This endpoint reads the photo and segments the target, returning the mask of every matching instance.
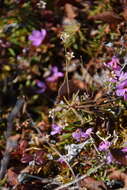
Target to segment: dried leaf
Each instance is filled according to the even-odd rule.
[[[127,20],[127,7],[125,7],[122,14],[125,20],[126,22]]]
[[[60,7],[65,5],[67,3],[71,4],[76,7],[81,8],[83,8],[83,5],[81,4],[80,3],[81,0],[57,0],[56,3],[56,5]]]
[[[98,181],[91,177],[86,177],[88,178],[84,178],[81,182],[80,184],[82,188],[83,187],[84,187],[88,189],[89,190],[103,190],[101,189],[106,190],[107,190],[107,188],[104,183],[103,181]]]
[[[66,16],[70,19],[74,19],[77,15],[75,12],[74,8],[71,4],[67,3],[65,5],[65,10]]]
[[[127,5],[127,0],[120,0],[121,5],[124,7],[126,7]]]
[[[115,159],[117,161],[123,165],[127,165],[127,156],[126,158],[127,154],[126,152],[125,154],[122,150],[121,152],[121,149],[114,148],[116,149],[111,149],[110,151],[112,155]]]
[[[15,186],[15,185],[19,184],[17,177],[18,176],[12,169],[8,169],[7,174],[8,182],[11,186]]]
[[[84,90],[85,92],[86,85],[83,81],[76,79],[72,79],[68,81],[66,79],[61,86],[58,91],[57,102],[59,102],[59,101],[64,99],[64,97],[68,99],[70,99],[74,93],[76,93],[81,90]],[[68,90],[69,88],[69,92],[68,94]]]
[[[111,11],[108,11],[101,13],[94,16],[89,16],[88,19],[93,20],[99,20],[109,24],[118,24],[123,21],[123,18],[121,17],[115,13]]]
[[[127,175],[126,174],[122,172],[117,170],[113,170],[113,171],[109,176],[110,179],[119,180],[124,182],[124,188],[127,188]]]
[[[9,137],[7,143],[6,148],[8,152],[12,152],[15,148],[16,150],[17,144],[17,142],[20,137],[20,136],[18,133],[17,135],[11,136]]]

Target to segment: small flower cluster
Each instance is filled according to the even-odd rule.
[[[117,96],[121,96],[124,97],[124,100],[127,100],[127,72],[122,71],[122,69],[120,65],[119,59],[117,57],[113,57],[111,61],[106,64],[105,63],[106,67],[109,67],[107,68],[111,69],[112,77],[110,78],[110,82],[114,83],[115,85],[116,90],[116,94]]]
[[[74,132],[72,133],[72,137],[79,142],[83,139],[83,140],[89,138],[91,134],[93,129],[91,128],[87,129],[84,133],[82,130],[83,129],[78,129]]]

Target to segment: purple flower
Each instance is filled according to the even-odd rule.
[[[119,60],[117,57],[113,56],[111,61],[106,64],[106,66],[107,66],[112,69],[118,71],[122,68],[120,66],[119,63],[120,65]]]
[[[80,129],[78,129],[74,132],[72,133],[72,137],[79,142],[83,139],[81,138],[88,138],[92,132],[92,128],[90,128],[85,131],[87,132],[84,132]]]
[[[111,143],[110,142],[106,140],[107,141],[102,141],[99,145],[99,149],[98,147],[99,151],[108,151],[106,150],[110,147]]]
[[[61,164],[65,163],[66,158],[67,157],[64,156],[60,157],[57,161],[61,163]]]
[[[52,128],[51,135],[60,134],[62,131],[62,127],[56,124],[52,124]]]
[[[77,129],[76,131],[72,133],[72,136],[75,140],[80,141],[82,137],[83,133],[81,129]]]
[[[126,99],[127,101],[127,72],[120,72],[118,76],[118,80],[116,84],[116,95],[119,96],[123,96],[125,101]]]
[[[120,72],[118,76],[119,78],[119,82],[121,82],[127,79],[127,72]]]
[[[31,36],[30,34],[28,38],[31,42],[32,40],[32,45],[35,46],[39,46],[45,38],[47,33],[45,29],[40,30],[42,31],[37,30],[33,30]]]
[[[123,81],[116,86],[116,95],[119,96],[123,96],[125,101],[126,99],[127,101],[127,79]]]
[[[37,93],[42,94],[40,93],[44,93],[47,87],[46,87],[45,83],[38,80],[36,80],[36,82],[37,86],[41,89],[37,90]]]
[[[127,153],[127,147],[124,147],[124,149],[123,147],[121,151],[125,153]]]
[[[108,164],[112,163],[114,160],[115,162],[115,160],[110,152],[108,152],[106,160]]]
[[[87,129],[85,133],[87,136],[87,137],[91,135],[93,129],[92,128],[88,128],[90,129]]]
[[[52,67],[52,75],[45,80],[49,82],[53,82],[57,80],[58,80],[59,77],[63,77],[65,75],[61,72],[59,72],[57,67],[56,66]]]

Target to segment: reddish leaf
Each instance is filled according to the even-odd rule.
[[[35,161],[37,165],[42,165],[44,162],[44,152],[42,151],[37,151],[35,154]]]
[[[27,163],[33,160],[33,156],[29,154],[25,153],[24,153],[21,159],[22,164],[23,163]]]
[[[15,186],[15,185],[19,184],[17,177],[17,174],[13,171],[11,170],[13,169],[8,169],[7,174],[8,182],[11,186]]]
[[[25,140],[21,140],[23,141],[20,141],[19,148],[20,153],[22,154],[26,148],[28,144],[29,143]]]

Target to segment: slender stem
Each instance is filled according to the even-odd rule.
[[[67,85],[67,91],[68,97],[69,99],[70,90],[69,89],[69,85],[68,72],[68,68],[69,62],[67,57],[66,60],[66,68],[65,77],[65,81]],[[67,51],[65,47],[65,55],[67,55]]]

